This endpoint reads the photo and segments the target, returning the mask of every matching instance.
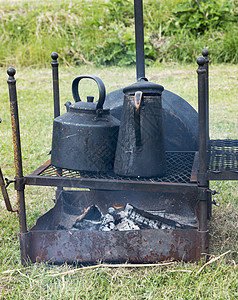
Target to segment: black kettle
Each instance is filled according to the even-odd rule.
[[[74,79],[72,86],[72,91],[75,102],[74,104],[68,103],[66,113],[54,119],[53,128],[51,162],[55,167],[83,171],[96,172],[104,172],[111,171],[113,167],[119,127],[120,121],[110,115],[110,110],[106,108],[103,108],[106,93],[104,84],[101,79],[95,76],[87,75],[83,75]],[[93,79],[97,83],[99,91],[99,98],[97,102],[93,102],[93,97],[88,97],[86,102],[82,102],[79,95],[78,87],[80,80],[85,78]]]
[[[160,177],[164,175],[166,171],[166,157],[164,143],[163,116],[162,107],[162,98],[161,96],[164,89],[163,86],[152,83],[145,78],[140,78],[136,83],[123,89],[124,97],[121,120],[114,165],[114,171],[117,175],[136,177]]]

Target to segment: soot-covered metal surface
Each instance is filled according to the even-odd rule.
[[[129,213],[128,219],[135,221],[140,228],[147,228],[141,222],[141,216],[143,221],[147,219],[159,221],[164,225],[170,225],[169,229],[182,228],[193,229],[197,227],[196,212],[197,198],[195,193],[184,194],[164,193],[160,193],[121,191],[71,191],[63,190],[60,195],[54,207],[49,211],[38,219],[36,224],[31,230],[58,230],[56,229],[74,230],[80,227],[75,224],[84,219],[102,221],[108,213],[114,215],[115,219]],[[90,225],[84,229],[91,230]],[[135,217],[139,217],[138,223]],[[161,226],[155,228],[164,228]],[[109,212],[114,209],[113,213]],[[88,213],[87,217],[84,216]]]
[[[171,259],[189,261],[199,260],[201,253],[200,246],[208,243],[208,234],[197,230],[198,225],[196,216],[197,200],[197,194],[193,192],[188,194],[168,193],[158,193],[123,191],[100,191],[96,190],[86,191],[67,191],[63,190],[58,200],[53,208],[37,220],[36,224],[27,234],[20,234],[21,246],[23,257],[28,258],[33,262],[38,261],[46,261],[54,263],[62,263],[66,261],[70,263],[95,263],[96,261],[115,262],[138,262],[143,263],[160,261],[166,259]],[[73,226],[80,215],[84,213],[85,209],[91,205],[96,204],[103,214],[107,213],[110,206],[115,207],[117,211],[122,211],[128,201],[140,208],[154,213],[156,211],[165,218],[170,218],[172,223],[183,223],[183,228],[163,229],[148,229],[116,231],[79,230]],[[147,212],[144,216],[148,217]]]
[[[40,261],[55,263],[63,263],[67,261],[69,263],[94,263],[98,261],[109,262],[135,262],[139,263],[154,262],[169,259],[188,261],[199,260],[201,253],[201,246],[205,244],[208,249],[208,232],[200,232],[196,230],[179,229],[173,230],[161,230],[151,229],[149,230],[141,230],[118,232],[103,232],[93,231],[89,233],[88,231],[68,231],[64,230],[48,231],[30,231],[25,234],[20,234],[20,241],[22,253],[26,253],[32,262]]]
[[[34,172],[26,177],[30,179],[30,177],[39,176],[45,177],[46,180],[52,177],[77,178],[100,179],[113,180],[120,181],[120,180],[152,182],[160,182],[183,183],[187,183],[191,182],[191,177],[192,169],[194,162],[195,151],[189,152],[166,152],[166,175],[162,177],[158,178],[153,178],[133,177],[124,177],[116,175],[112,172],[104,173],[94,173],[77,171],[65,169],[61,169],[59,174],[58,169],[49,163],[44,166],[41,170]]]

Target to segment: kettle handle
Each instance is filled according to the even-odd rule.
[[[99,97],[96,109],[102,109],[105,99],[106,93],[105,86],[103,82],[99,77],[92,75],[81,75],[73,80],[72,87],[72,92],[75,102],[77,102],[81,101],[78,90],[78,85],[81,79],[86,78],[94,80],[97,83],[99,91]]]

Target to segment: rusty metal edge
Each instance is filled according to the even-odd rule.
[[[195,163],[193,163],[191,178],[191,183],[181,183],[159,182],[142,182],[131,180],[132,181],[124,180],[97,179],[83,178],[74,178],[46,176],[40,176],[40,173],[46,169],[50,164],[52,160],[48,160],[34,171],[30,174],[24,177],[24,183],[27,185],[52,186],[68,187],[79,188],[100,189],[119,190],[127,190],[129,189],[135,191],[165,192],[167,191],[172,192],[179,192],[188,193],[192,191],[197,192],[197,186],[196,182],[193,182],[194,175],[197,170],[195,167]],[[194,151],[185,151],[186,153],[189,152],[194,153]],[[172,151],[175,152],[182,152],[180,151]]]
[[[48,168],[51,163],[51,159],[50,159],[44,163],[31,173],[28,175],[24,177],[33,177],[38,175],[46,169]]]
[[[106,190],[124,190],[139,191],[162,192],[173,192],[177,193],[180,192],[185,193],[189,193],[192,191],[197,192],[197,184],[189,183],[181,183],[159,182],[144,182],[120,180],[98,179],[75,178],[57,177],[32,176],[28,175],[30,176],[25,176],[25,184],[28,185],[51,186],[57,186],[77,188],[84,188]]]
[[[142,263],[155,262],[167,260],[187,261],[199,261],[203,256],[208,254],[209,248],[209,238],[208,231],[202,232],[195,229],[157,230],[147,230],[118,232],[62,231],[61,230],[51,231],[29,231],[28,233],[20,234],[21,256],[23,265],[36,262],[61,263],[86,263],[93,264],[99,261],[110,262],[119,262]]]

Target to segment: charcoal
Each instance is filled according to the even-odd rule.
[[[101,221],[96,221],[84,219],[83,220],[76,222],[73,226],[74,229],[83,230],[88,230],[90,231],[99,230],[101,223]]]
[[[139,226],[135,224],[136,223],[127,218],[123,218],[122,217],[121,222],[120,222],[116,225],[115,230],[121,231],[134,230],[140,230],[140,227]]]
[[[125,213],[127,218],[134,222],[141,228],[139,229],[147,229],[145,228],[152,229],[175,229],[179,227],[181,227],[180,224],[172,220],[167,219],[162,217],[158,215],[155,215],[143,210],[137,208],[130,204],[127,204],[124,210]]]
[[[104,217],[99,208],[95,205],[88,207],[83,214],[76,218],[75,224],[73,225],[73,229],[82,230],[117,231],[136,230],[145,229],[166,229],[187,228],[187,226],[175,221],[164,217],[166,213],[158,212],[150,212],[143,210],[139,209],[128,203],[127,203],[124,210],[118,212],[115,208],[111,207],[108,208],[108,213]]]
[[[102,216],[103,216],[101,212],[97,206],[96,205],[92,205],[88,207],[83,214],[76,218],[75,225],[74,223],[73,228],[80,230],[99,230],[99,228],[101,224]]]
[[[112,215],[108,213],[108,214],[105,215],[102,219],[101,226],[100,224],[99,230],[102,231],[110,231],[115,229],[115,220],[113,216],[114,215]]]
[[[88,207],[83,214],[78,217],[77,216],[76,222],[79,221],[81,221],[83,219],[94,221],[100,221],[102,217],[102,214],[100,210],[97,205],[92,205]]]

